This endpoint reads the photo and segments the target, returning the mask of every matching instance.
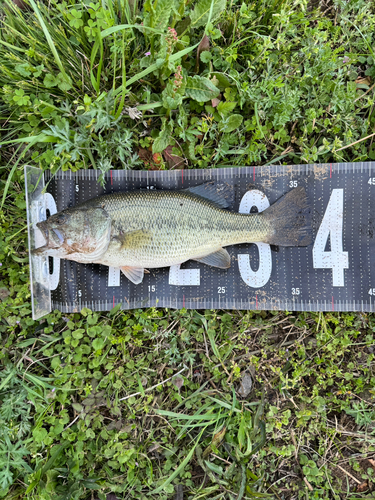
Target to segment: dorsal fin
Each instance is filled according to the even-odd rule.
[[[221,208],[227,208],[233,203],[234,197],[234,191],[233,186],[223,182],[212,181],[214,182],[209,182],[193,187],[188,188],[184,190],[196,195],[200,196],[209,200]]]

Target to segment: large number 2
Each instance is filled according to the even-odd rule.
[[[344,286],[344,269],[349,269],[349,263],[348,252],[343,251],[343,217],[344,195],[343,189],[333,189],[332,193],[321,224],[316,237],[313,249],[313,267],[320,269],[332,269],[332,274],[333,286]],[[331,251],[324,251],[329,237],[330,241]]]
[[[272,258],[270,245],[265,243],[253,243],[257,246],[259,255],[259,266],[257,271],[254,271],[251,266],[249,254],[239,254],[238,257],[239,270],[242,278],[248,286],[255,288],[259,288],[265,285],[269,281],[272,270]],[[254,206],[261,212],[268,208],[270,205],[269,201],[265,194],[258,190],[253,190],[245,193],[241,201],[239,209],[239,213],[250,213],[252,207]]]

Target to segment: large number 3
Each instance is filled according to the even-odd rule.
[[[36,219],[40,221],[46,219],[46,215],[45,211],[49,211],[51,216],[57,212],[56,202],[53,197],[50,193],[46,193],[41,197],[45,197],[34,203],[36,203],[35,207],[37,212]],[[55,290],[59,284],[60,274],[60,259],[54,256],[53,261],[53,271],[54,272],[50,273],[49,264],[50,259],[47,259],[46,263],[46,267],[43,267],[43,275],[49,279],[49,286],[50,290]],[[36,248],[45,244],[45,240],[43,235],[38,229],[35,235]],[[39,212],[38,207],[41,202],[43,207]]]
[[[265,243],[253,243],[258,247],[259,261],[258,270],[254,271],[251,266],[249,254],[238,254],[238,260],[239,270],[242,278],[249,287],[256,288],[262,287],[269,281],[272,270],[272,258],[270,245]],[[250,213],[252,207],[254,206],[261,212],[268,208],[270,205],[269,201],[265,194],[258,190],[253,190],[245,193],[241,201],[239,209],[239,213]]]

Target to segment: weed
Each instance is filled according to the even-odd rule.
[[[104,499],[110,491],[120,499],[175,498],[175,493],[192,499],[301,498],[356,498],[374,489],[373,375],[375,322],[372,314],[305,313],[143,310],[102,314],[87,310],[65,316],[56,310],[37,323],[31,319],[23,170],[24,162],[55,171],[97,167],[103,174],[111,168],[200,168],[247,164],[356,161],[375,159],[372,135],[374,126],[373,78],[375,73],[373,43],[375,16],[371,2],[336,0],[317,11],[304,1],[171,1],[33,2],[24,10],[7,0],[1,3],[0,72],[1,167],[2,207],[0,214],[0,363],[0,488],[2,498]],[[243,375],[251,375],[253,390],[247,398],[241,398],[239,388]]]

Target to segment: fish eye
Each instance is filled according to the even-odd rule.
[[[66,221],[66,217],[62,215],[63,216],[59,216],[56,222],[58,222],[56,223],[60,225],[62,224]]]

